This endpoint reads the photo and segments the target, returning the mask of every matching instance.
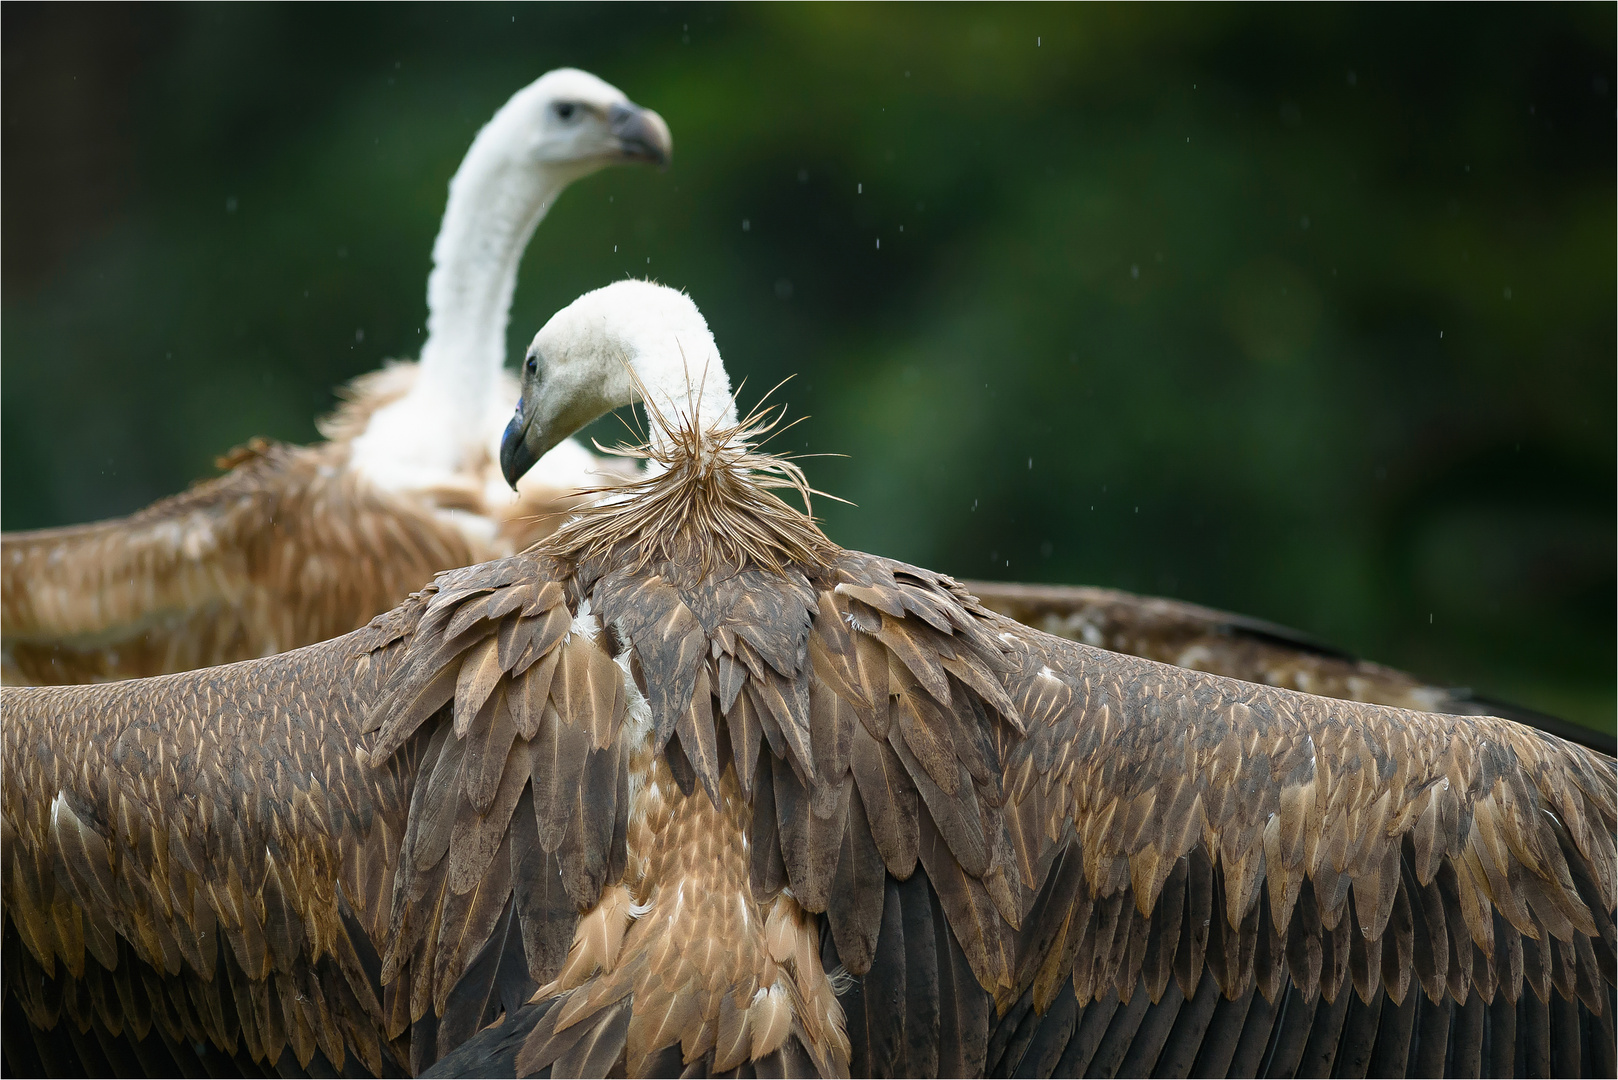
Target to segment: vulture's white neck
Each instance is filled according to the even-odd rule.
[[[433,268],[429,277],[427,335],[412,388],[404,398],[377,412],[365,432],[354,441],[353,462],[371,481],[391,490],[427,488],[460,476],[486,459],[509,406],[501,378],[509,313],[521,257],[540,220],[568,184],[594,168],[576,163],[536,163],[521,152],[520,119],[508,105],[481,130],[450,183],[449,200],[433,250]]]
[[[421,351],[418,374],[411,395],[430,407],[478,447],[487,431],[487,416],[504,360],[508,319],[521,257],[538,224],[570,178],[558,178],[551,169],[523,167],[496,154],[480,155],[477,144],[451,182],[449,203],[433,251],[434,266],[428,281],[427,337]]]

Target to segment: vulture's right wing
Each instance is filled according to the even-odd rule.
[[[1269,622],[1181,601],[1095,587],[971,581],[963,583],[987,608],[1048,633],[1115,651],[1218,675],[1330,697],[1438,713],[1503,716],[1611,755],[1618,751],[1614,736],[1529,709],[1477,697],[1465,690],[1433,686],[1399,670],[1357,658],[1292,629]]]
[[[0,563],[6,681],[59,684],[139,677],[265,656],[351,631],[424,584],[437,571],[472,561],[466,538],[419,503],[378,492],[346,467],[346,443],[296,447],[259,441],[233,455],[230,471],[127,517],[93,524],[4,535]]]
[[[376,945],[385,930],[400,837],[419,748],[372,770],[355,758],[359,727],[401,648],[413,603],[346,637],[261,660],[155,678],[90,686],[6,688],[3,805],[6,990],[42,1041],[41,1057],[49,1061],[49,1036],[84,1045],[77,1068],[95,1069],[98,1043],[148,1059],[184,1061],[194,1048],[271,1065],[287,1046],[305,1068],[318,1051],[339,1069],[348,1053],[374,1073],[391,1053],[383,1019],[389,998],[377,977]]]

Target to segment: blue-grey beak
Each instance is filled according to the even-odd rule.
[[[667,125],[656,112],[625,103],[611,106],[608,116],[610,130],[619,141],[620,151],[628,159],[656,164],[661,168],[667,168],[672,156],[672,139]]]
[[[515,414],[503,434],[500,451],[500,460],[503,477],[514,490],[519,479],[529,471],[538,459],[526,442],[527,423],[524,418],[523,405],[520,399]]]

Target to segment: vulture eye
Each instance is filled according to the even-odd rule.
[[[527,373],[532,374],[537,371],[537,357],[530,355],[525,362],[525,369]]]
[[[576,113],[577,107],[573,102],[558,102],[552,107],[557,118],[565,122],[572,120]]]

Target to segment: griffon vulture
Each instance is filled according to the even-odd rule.
[[[271,658],[119,685],[4,690],[5,990],[29,1021],[11,1066],[32,1069],[43,1055],[233,1054],[245,1064],[494,1075],[1497,1075],[1613,1075],[1615,761],[1502,719],[1413,712],[1229,680],[1060,639],[994,614],[947,576],[840,548],[770,489],[809,490],[796,466],[758,450],[767,419],[738,420],[709,330],[688,297],[644,282],[621,282],[581,298],[547,323],[528,352],[519,408],[500,450],[510,480],[594,414],[641,397],[651,418],[645,477],[590,505],[528,553],[449,572],[360,631]]]
[[[440,570],[512,553],[555,525],[572,489],[600,482],[595,456],[572,444],[558,448],[517,500],[505,488],[493,459],[515,386],[502,368],[508,314],[520,259],[536,225],[568,184],[613,163],[669,160],[672,143],[664,121],[603,81],[580,70],[550,72],[514,95],[480,131],[452,180],[428,283],[428,335],[417,364],[395,364],[354,381],[342,406],[320,426],[327,441],[302,448],[259,441],[221,461],[230,471],[128,517],[80,526],[4,535],[0,562],[5,680],[47,683],[84,682],[164,673],[270,654],[351,631],[421,586]]]

